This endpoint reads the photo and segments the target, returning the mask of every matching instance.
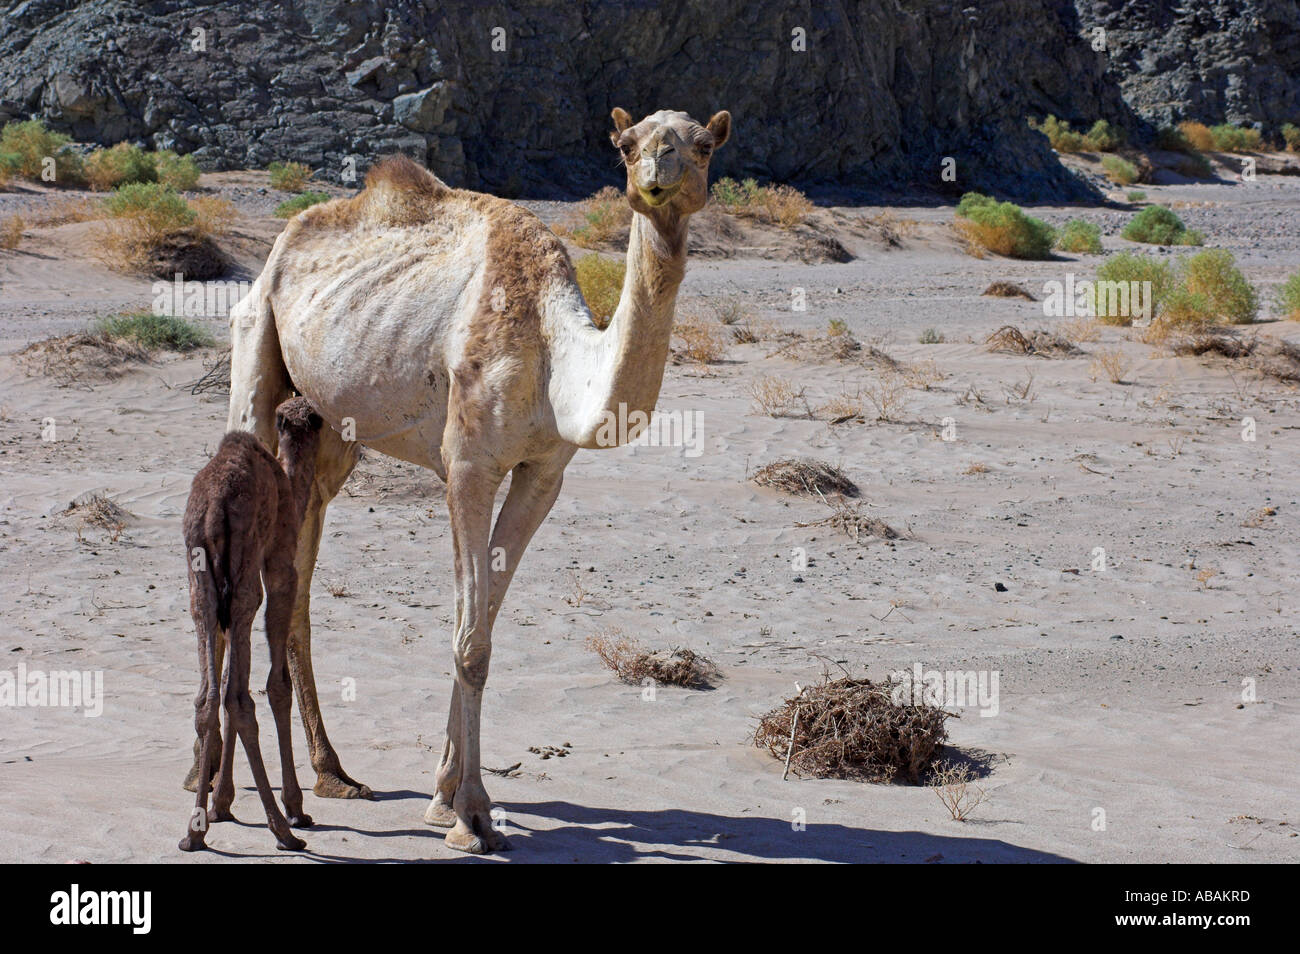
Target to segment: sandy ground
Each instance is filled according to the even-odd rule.
[[[1055,329],[1039,303],[980,297],[992,280],[1019,281],[1040,298],[1044,281],[1093,276],[1096,255],[1032,263],[967,256],[948,232],[950,206],[890,209],[919,223],[897,248],[850,228],[840,237],[857,258],[843,265],[750,258],[693,260],[681,296],[685,311],[733,298],[759,320],[815,337],[840,318],[858,339],[912,368],[932,360],[936,381],[904,390],[894,422],[772,418],[756,410],[749,391],[764,374],[796,381],[813,408],[837,394],[880,385],[881,371],[863,363],[780,353],[777,341],[735,346],[718,365],[669,365],[659,409],[700,412],[704,453],[643,446],[577,454],[558,503],[528,552],[499,621],[484,711],[483,764],[518,772],[485,778],[516,850],[489,861],[896,861],[1281,862],[1300,856],[1295,810],[1300,694],[1296,631],[1298,393],[1256,373],[1162,353],[1110,327],[1079,356],[1053,359],[987,353],[980,343],[1000,325]],[[193,800],[179,785],[189,762],[196,669],[179,527],[190,479],[221,439],[225,399],[189,393],[205,357],[170,357],[83,388],[61,388],[0,357],[0,669],[102,671],[105,700],[99,718],[66,708],[0,708],[0,861],[462,861],[422,819],[450,695],[451,561],[443,491],[434,476],[371,454],[331,508],[314,585],[314,654],[327,727],[348,772],[376,790],[374,802],[308,799],[308,853],[276,853],[240,751],[235,823],[215,827],[210,852],[190,857],[175,850]],[[781,764],[749,742],[758,716],[830,667],[878,677],[920,663],[925,669],[997,671],[1001,693],[995,717],[968,708],[950,724],[953,753],[985,764],[987,801],[961,824],[927,788],[781,777]],[[18,253],[0,253],[0,337],[6,352],[117,309],[149,305],[149,282],[105,270],[85,224],[31,230]],[[1264,295],[1300,264],[1300,179],[1264,176],[1251,183],[1141,187],[1233,252]],[[904,533],[900,540],[855,542],[817,522],[825,506],[756,487],[746,478],[769,460],[800,454],[833,462],[863,487],[867,511]],[[660,687],[651,699],[607,673],[583,641],[616,628],[652,647],[685,646],[713,657],[725,676],[711,692]],[[59,515],[75,497],[102,490],[132,515],[118,539]],[[277,228],[255,183],[238,196],[247,248],[263,248]],[[1109,250],[1132,209],[1036,209],[1054,223],[1078,216],[1103,224]],[[1095,354],[1116,348],[1130,365],[1121,385],[1089,376]],[[256,695],[267,763],[275,764],[269,707]],[[0,193],[0,215],[48,197]],[[295,727],[299,778],[312,784],[304,737]],[[1258,335],[1294,337],[1295,324],[1268,321]],[[541,759],[529,747],[568,746],[566,758]],[[806,289],[807,311],[791,311],[792,288]],[[1257,441],[1240,439],[1245,416],[1257,419]],[[254,685],[265,679],[264,652],[255,650]],[[838,217],[870,217],[881,209],[840,209]],[[236,177],[215,183],[229,194],[248,185]],[[55,419],[57,440],[41,440],[44,419]],[[952,418],[957,440],[942,441],[943,418]],[[1106,570],[1093,570],[1095,548],[1105,548]],[[917,343],[933,327],[945,343]],[[538,207],[550,221],[567,209]]]

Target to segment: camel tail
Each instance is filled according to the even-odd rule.
[[[209,572],[205,574],[208,594],[219,630],[228,632],[231,624],[233,595],[232,574],[233,568],[230,550],[231,537],[228,514],[214,519],[210,518],[205,536]]]

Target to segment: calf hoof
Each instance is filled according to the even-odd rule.
[[[289,824],[292,828],[311,828],[314,824],[313,819],[308,815],[303,812],[298,814],[290,814],[287,816]]]
[[[206,844],[202,835],[188,834],[178,842],[178,847],[181,851],[190,852],[206,849]]]
[[[212,808],[208,810],[208,820],[209,824],[226,821],[236,821],[235,817],[229,809],[222,809]]]
[[[300,851],[306,849],[306,842],[290,834],[283,837],[277,837],[277,849],[283,851]]]

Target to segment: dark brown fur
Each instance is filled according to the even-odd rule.
[[[306,846],[290,829],[312,825],[302,808],[302,795],[293,765],[290,730],[291,686],[286,657],[290,618],[297,584],[294,562],[299,528],[314,472],[321,419],[304,398],[292,398],[277,409],[277,429],[284,468],[252,433],[228,432],[211,461],[194,478],[184,518],[192,614],[198,638],[201,687],[195,702],[195,728],[202,742],[196,806],[179,847],[186,852],[204,848],[208,823],[232,818],[234,738],[236,731],[243,743],[271,829],[281,849],[298,850]],[[249,690],[251,626],[262,599],[263,582],[267,595],[266,627],[271,659],[267,690],[276,725],[281,759],[282,795],[288,819],[277,808],[260,754],[257,723]],[[218,751],[221,763],[211,813],[207,808],[212,769]],[[224,693],[218,691],[222,639],[227,643]],[[219,707],[223,702],[227,717],[224,740],[218,739]]]

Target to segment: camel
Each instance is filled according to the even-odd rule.
[[[190,562],[191,611],[198,638],[201,684],[195,703],[195,729],[201,740],[196,806],[179,847],[183,852],[203,849],[209,822],[234,819],[230,809],[234,798],[233,769],[235,733],[242,741],[270,827],[281,850],[302,850],[306,844],[290,830],[310,826],[292,759],[290,713],[292,693],[286,659],[290,618],[298,587],[294,562],[301,519],[314,473],[322,421],[303,397],[284,401],[276,413],[276,430],[283,466],[253,434],[227,432],[214,456],[194,478],[184,518],[184,535]],[[253,701],[249,692],[251,626],[261,601],[263,580],[267,596],[266,629],[271,661],[267,690],[277,730],[286,818],[276,805],[261,756]],[[212,812],[206,810],[213,757],[221,753]],[[222,699],[217,689],[221,676],[220,645],[230,646]],[[225,741],[218,740],[220,702],[226,710]]]
[[[494,622],[525,548],[557,498],[566,466],[579,448],[612,447],[639,437],[656,405],[669,348],[677,290],[684,274],[689,217],[707,203],[710,157],[730,136],[731,116],[723,110],[702,125],[680,111],[659,111],[635,123],[625,109],[615,108],[611,139],[626,169],[626,197],[634,213],[619,306],[603,331],[593,320],[563,245],[537,217],[506,200],[450,187],[407,158],[390,158],[371,169],[361,194],[311,207],[289,222],[249,294],[232,311],[232,387],[227,429],[250,431],[274,448],[271,410],[294,390],[308,397],[326,421],[295,562],[300,584],[292,615],[289,660],[317,780],[313,792],[323,797],[371,797],[370,790],[344,773],[321,718],[310,654],[309,590],[327,505],[343,486],[362,446],[433,470],[444,482],[453,543],[456,607],[453,647],[455,672],[445,741],[425,822],[447,828],[446,845],[472,854],[508,848],[508,842],[493,826],[480,768],[480,717]],[[493,525],[494,496],[509,474],[509,489]]]

